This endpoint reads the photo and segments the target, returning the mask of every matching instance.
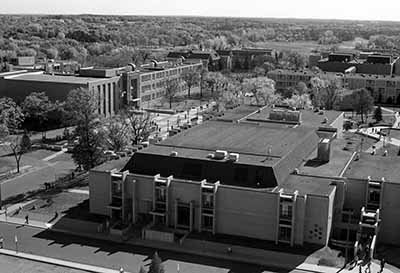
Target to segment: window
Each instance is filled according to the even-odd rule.
[[[292,204],[281,203],[280,206],[280,217],[283,218],[291,219],[292,217]]]
[[[371,190],[370,188],[369,193],[369,202],[375,203],[379,203],[380,201],[380,194],[379,190],[373,190],[373,189]]]
[[[165,202],[166,200],[166,193],[165,188],[161,188],[159,187],[157,188],[156,189],[156,201],[160,201]]]
[[[202,204],[203,208],[213,208],[213,194],[211,193],[202,193]]]
[[[211,216],[203,215],[202,218],[202,228],[209,230],[212,230],[213,228],[213,217]]]
[[[291,238],[291,228],[287,227],[279,227],[279,240],[282,241],[286,242],[290,242]]]

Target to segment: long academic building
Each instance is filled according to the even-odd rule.
[[[178,82],[178,92],[184,92],[189,88],[183,78],[183,74],[189,70],[200,72],[203,67],[203,63],[199,60],[181,62],[170,62],[166,61],[162,62],[153,61],[138,67],[132,64],[125,67],[115,68],[80,68],[77,72],[63,73],[52,70],[52,74],[42,70],[42,67],[36,67],[0,73],[0,97],[10,97],[18,103],[21,103],[27,96],[33,92],[43,92],[53,101],[65,101],[70,91],[80,88],[89,90],[98,101],[98,114],[109,117],[115,114],[122,108],[128,105],[136,107],[150,107],[159,102],[165,95],[166,80],[173,80]],[[199,82],[190,87],[195,93],[199,88]]]
[[[386,75],[370,74],[350,73],[322,72],[317,72],[305,69],[306,70],[297,70],[277,69],[268,72],[267,76],[275,81],[276,91],[282,91],[294,87],[300,82],[304,82],[309,87],[311,87],[310,80],[314,77],[320,77],[324,78],[337,79],[342,83],[343,87],[353,90],[361,88],[365,88],[369,90],[376,103],[400,104],[400,76],[396,75],[392,75],[390,76]]]

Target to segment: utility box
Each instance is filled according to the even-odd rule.
[[[328,138],[324,138],[320,140],[318,144],[318,155],[317,157],[319,161],[324,162],[328,162],[330,161],[331,145],[331,140]]]

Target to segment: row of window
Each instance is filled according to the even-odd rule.
[[[198,65],[194,67],[182,67],[171,69],[165,71],[157,72],[149,74],[145,74],[141,76],[141,81],[144,82],[170,76],[177,75],[178,73],[182,73],[188,70],[193,69],[200,70],[202,66],[200,65]]]

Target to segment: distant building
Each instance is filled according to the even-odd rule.
[[[353,53],[332,53],[326,58],[322,59],[317,62],[317,66],[323,71],[328,72],[338,72],[345,73],[349,69],[353,68],[354,73],[366,74],[385,75],[391,75],[400,73],[399,69],[398,58],[391,55],[386,55],[374,53],[369,54],[365,53],[361,54],[359,58]]]
[[[174,61],[178,60],[179,61],[183,61],[187,60],[193,62],[197,62],[201,61],[203,63],[203,67],[207,69],[209,70],[207,71],[217,71],[221,70],[220,63],[220,57],[216,52],[212,51],[194,51],[191,50],[187,51],[175,51],[169,52],[169,53],[166,58],[169,61]]]
[[[400,104],[400,76],[394,75],[390,76],[386,75],[380,75],[353,73],[344,73],[324,72],[320,73],[309,70],[284,70],[278,69],[267,72],[267,76],[275,81],[275,86],[278,91],[282,91],[291,87],[295,87],[299,82],[303,82],[310,87],[310,80],[314,77],[326,77],[334,79],[335,78],[340,80],[345,88],[352,90],[361,88],[365,88],[369,90],[376,103]]]
[[[120,69],[82,69],[79,75],[55,75],[45,74],[41,71],[37,72],[19,71],[4,73],[0,73],[0,97],[10,97],[20,104],[31,92],[45,92],[51,101],[64,101],[67,97],[69,92],[75,89],[84,88],[88,90],[99,99],[99,106],[98,110],[99,114],[106,116],[112,116],[122,107],[120,87]]]
[[[147,107],[155,103],[160,101],[160,99],[164,97],[165,91],[165,84],[168,79],[178,79],[180,86],[180,92],[186,91],[187,87],[185,83],[182,79],[182,73],[188,70],[193,70],[200,73],[203,67],[203,62],[194,60],[175,63],[170,61],[164,62],[159,62],[153,61],[152,63],[144,65],[138,68],[132,65],[133,69],[122,74],[122,87],[126,102],[137,107]],[[197,92],[199,89],[199,84],[192,87],[193,92]]]

